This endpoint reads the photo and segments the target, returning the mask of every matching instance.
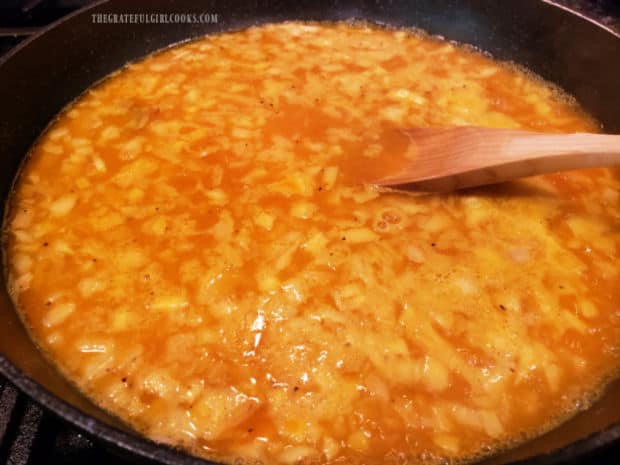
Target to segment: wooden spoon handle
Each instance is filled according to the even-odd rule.
[[[580,133],[570,134],[552,134],[510,130],[469,127],[447,129],[416,129],[406,130],[412,140],[413,152],[418,154],[402,172],[379,180],[376,184],[385,186],[406,184],[408,188],[423,190],[449,190],[502,182],[522,177],[566,170],[606,166],[620,164],[620,135],[607,135]]]
[[[542,165],[544,172],[612,165],[620,162],[620,135],[608,135],[581,133],[569,134],[547,134],[511,131],[503,148],[505,156],[514,160],[545,160],[546,164]]]

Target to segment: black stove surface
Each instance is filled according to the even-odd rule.
[[[13,48],[20,42],[38,31],[45,26],[82,7],[92,4],[96,0],[0,0],[0,57]],[[599,22],[620,32],[620,0],[546,0],[572,9]],[[128,5],[135,6],[128,1]]]
[[[35,403],[0,377],[0,464],[15,465],[126,465],[130,463],[109,452],[102,446],[92,441],[77,430]]]
[[[0,56],[7,52],[24,39],[37,32],[43,27],[75,10],[92,3],[94,0],[0,0]]]
[[[0,464],[19,465],[130,465],[126,459],[122,459],[110,452],[103,446],[32,401],[0,376]],[[52,22],[77,9],[94,2],[92,0],[0,0],[0,58],[22,41]],[[613,29],[620,31],[620,0],[554,0],[554,2],[578,11]],[[616,444],[580,459],[564,463],[564,465],[620,465],[620,441]]]

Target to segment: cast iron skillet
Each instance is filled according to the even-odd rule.
[[[147,3],[110,0],[69,16],[20,46],[0,61],[0,198],[6,200],[21,161],[34,141],[58,112],[92,84],[126,63],[169,45],[209,33],[240,28],[269,21],[363,19],[398,26],[415,26],[456,41],[472,44],[500,59],[511,60],[525,66],[574,95],[585,108],[602,122],[608,132],[620,133],[620,37],[592,22],[540,0],[501,1],[493,0],[363,0],[289,1],[285,0],[214,0],[202,3],[191,0],[152,0]],[[48,364],[28,337],[7,295],[3,278],[0,287],[0,372],[35,400],[115,451],[147,463],[180,464],[202,464],[206,462],[140,437],[85,399]],[[620,440],[620,385],[617,381],[599,402],[564,426],[506,455],[493,459],[491,463],[505,463],[515,460],[532,465],[562,463]],[[93,24],[93,15],[100,13],[210,13],[219,15],[217,24]]]

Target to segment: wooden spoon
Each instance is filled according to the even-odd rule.
[[[566,134],[555,134],[464,126],[451,128],[421,128],[403,130],[410,138],[410,149],[406,159],[395,167],[394,172],[372,181],[375,185],[390,187],[401,186],[407,189],[430,191],[444,191],[503,182],[517,178],[566,170],[606,166],[620,163],[620,135],[606,135],[582,133]]]

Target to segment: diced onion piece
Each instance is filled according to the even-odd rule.
[[[375,190],[369,187],[366,187],[362,190],[356,190],[351,194],[351,198],[357,203],[363,204],[379,197],[379,193]]]
[[[138,381],[144,391],[164,398],[169,393],[175,392],[176,388],[178,388],[177,383],[168,373],[160,369],[154,369],[146,374]]]
[[[284,448],[282,452],[278,456],[279,460],[286,464],[298,464],[303,462],[307,458],[311,456],[317,454],[314,448],[307,446],[291,446],[289,445]]]
[[[123,146],[122,151],[122,157],[125,159],[133,159],[137,157],[139,153],[143,150],[143,147],[145,142],[145,138],[141,136],[137,136],[132,139]]]
[[[144,192],[142,189],[133,187],[129,190],[128,194],[128,198],[130,202],[136,202],[140,200],[144,197]]]
[[[89,187],[90,187],[91,184],[89,180],[85,177],[81,177],[77,179],[76,180],[76,186],[80,189],[85,189]]]
[[[32,280],[34,276],[31,272],[27,272],[17,277],[13,282],[11,288],[17,291],[23,291],[28,289]]]
[[[224,190],[218,189],[214,189],[206,192],[206,196],[213,204],[221,206],[226,204],[228,201],[228,196]]]
[[[257,398],[248,396],[232,389],[212,389],[209,391],[205,391],[198,401],[194,405],[192,412],[192,416],[200,433],[205,439],[210,440],[218,438],[225,432],[245,421],[257,410],[260,404]]]
[[[305,173],[297,172],[286,177],[282,180],[276,183],[269,184],[269,191],[283,194],[287,196],[296,195],[308,196],[314,191],[314,182],[310,175]]]
[[[355,450],[360,451],[365,451],[369,446],[369,439],[363,431],[356,431],[349,435],[346,441],[349,447]]]
[[[130,248],[118,253],[115,258],[118,266],[123,269],[134,269],[138,268],[142,266],[147,262],[147,258],[143,252],[138,249],[134,248]]]
[[[112,318],[112,327],[114,330],[121,331],[129,329],[131,325],[137,321],[136,315],[128,309],[118,309],[114,314]]]
[[[376,241],[380,236],[373,231],[369,228],[352,228],[342,232],[342,238],[350,243],[356,244]]]
[[[482,410],[480,414],[485,432],[490,436],[494,438],[498,438],[504,434],[504,428],[496,412],[488,410]]]
[[[48,143],[43,144],[42,149],[46,152],[56,155],[58,155],[62,154],[64,150],[63,147],[57,144],[48,142]]]
[[[580,312],[584,317],[589,318],[594,318],[598,316],[599,312],[597,308],[592,302],[583,300],[585,301],[580,302],[578,306]]]
[[[332,189],[336,181],[338,174],[338,166],[328,166],[323,170],[322,184],[324,189],[328,190]]]
[[[120,131],[117,126],[109,125],[101,132],[99,141],[103,142],[117,138],[120,136]]]
[[[322,443],[322,451],[325,456],[327,460],[331,460],[336,457],[341,448],[339,444],[336,440],[328,436],[324,436]]]
[[[406,115],[407,109],[402,106],[391,105],[393,106],[387,106],[382,108],[379,112],[379,116],[384,119],[393,122],[400,124],[404,123],[404,119]]]
[[[49,139],[55,141],[69,134],[69,131],[67,127],[61,127],[61,128],[51,131],[48,135]]]
[[[47,327],[51,327],[59,324],[66,320],[71,314],[75,311],[76,307],[74,303],[59,303],[52,306],[52,307],[48,312],[43,319],[43,324]]]
[[[478,287],[471,277],[467,276],[461,276],[457,276],[454,280],[455,285],[461,290],[464,294],[469,295],[476,293],[478,291]]]
[[[425,359],[422,379],[427,388],[433,392],[438,392],[443,391],[449,387],[449,372],[443,364],[437,360],[427,355]]]
[[[11,223],[12,228],[19,229],[23,228],[27,228],[32,222],[34,218],[34,211],[29,209],[20,209],[15,215]]]
[[[263,271],[258,273],[256,277],[259,289],[263,292],[272,293],[277,290],[280,286],[280,282],[276,276],[267,273],[267,272]]]
[[[180,310],[189,306],[189,302],[184,296],[174,295],[167,295],[165,296],[156,297],[153,301],[149,306],[149,308],[156,311],[171,312],[175,311]]]
[[[28,255],[20,253],[17,253],[13,258],[13,263],[15,270],[19,273],[24,273],[30,270],[32,266],[33,262],[32,258]]]
[[[257,225],[269,231],[271,231],[272,228],[275,220],[274,216],[267,213],[263,211],[262,211],[257,215],[255,216],[254,220]]]
[[[84,278],[79,282],[78,287],[80,292],[83,297],[87,298],[98,292],[103,291],[106,287],[106,283],[104,280],[93,278]]]
[[[105,162],[99,157],[95,157],[93,162],[96,170],[103,173],[107,171],[107,168]]]
[[[303,249],[314,255],[317,255],[324,250],[328,240],[324,233],[318,231],[313,234],[310,237],[302,246]]]
[[[58,217],[67,215],[74,207],[77,200],[77,196],[73,195],[64,195],[53,202],[50,206],[50,211],[52,215]]]
[[[306,202],[299,202],[294,204],[291,210],[291,216],[302,219],[306,219],[311,218],[317,207],[314,204]]]
[[[433,440],[435,444],[451,454],[456,455],[460,450],[460,441],[458,437],[454,435],[444,433],[434,434]]]
[[[144,233],[160,236],[165,234],[167,227],[167,219],[163,216],[155,216],[144,223],[141,229]]]

